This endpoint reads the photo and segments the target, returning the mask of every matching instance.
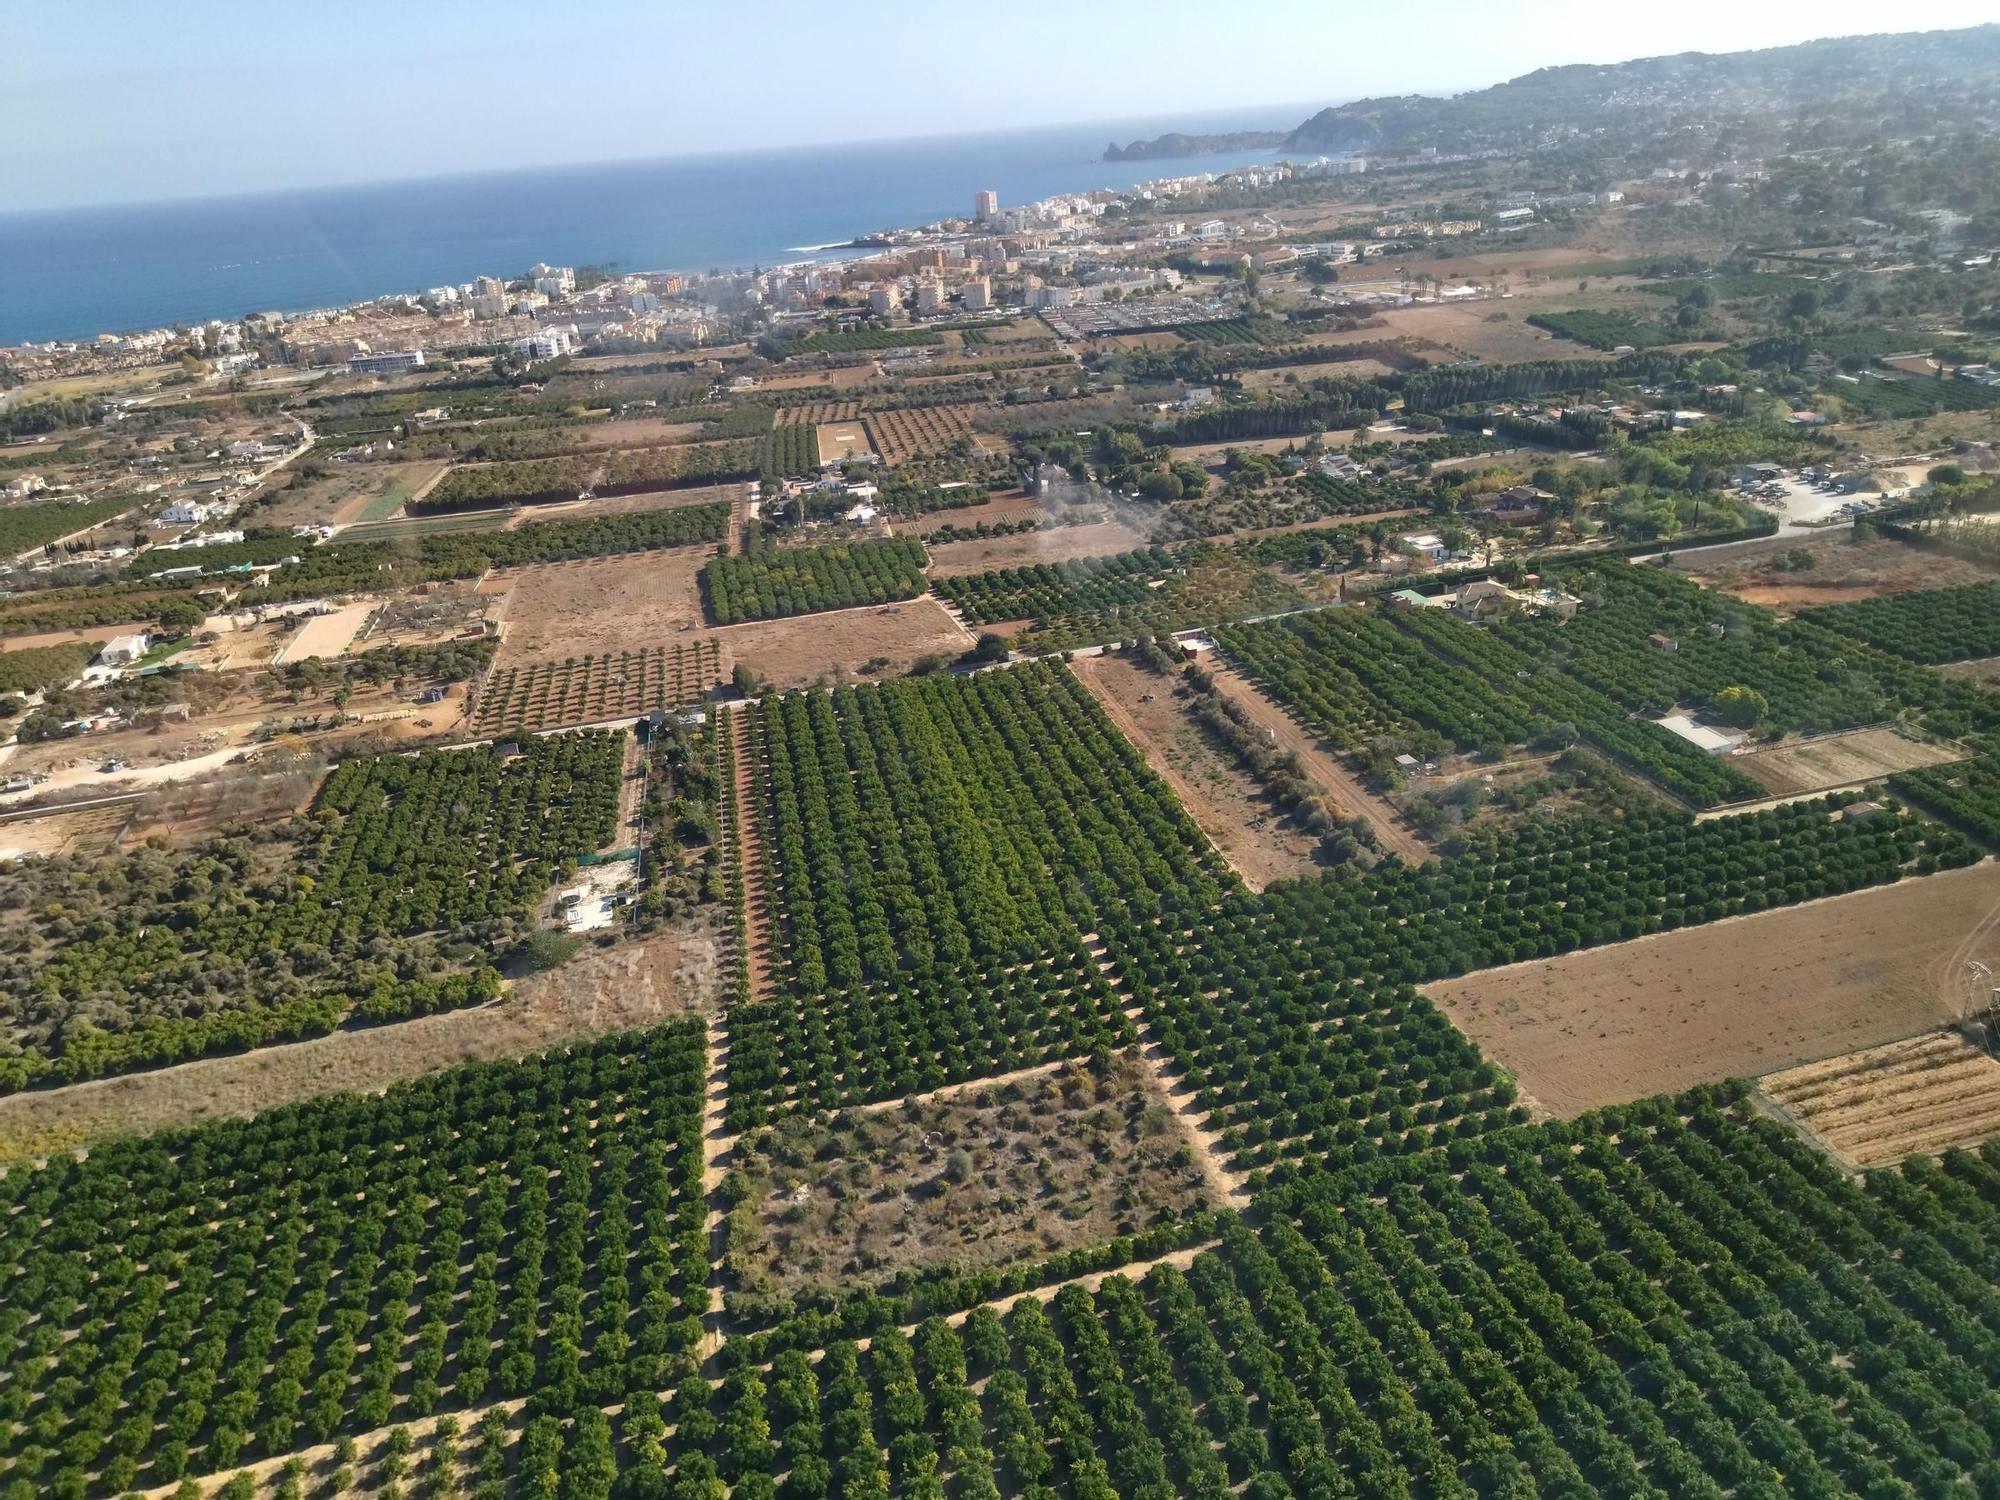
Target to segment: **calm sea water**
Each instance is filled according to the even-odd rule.
[[[336,304],[490,275],[518,275],[535,261],[694,271],[807,259],[800,251],[877,229],[969,213],[975,189],[994,188],[1005,203],[1247,164],[1276,152],[1114,164],[1098,160],[1107,139],[1147,138],[1164,130],[1284,129],[1304,117],[1299,106],[1274,106],[1270,111],[1086,124],[922,141],[885,142],[526,171],[196,201],[0,215],[0,345]]]

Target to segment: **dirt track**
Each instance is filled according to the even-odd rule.
[[[1172,697],[1174,682],[1113,654],[1076,658],[1070,665],[1116,726],[1137,747],[1226,860],[1253,889],[1260,890],[1277,880],[1314,874],[1316,838],[1284,823],[1282,812],[1249,774],[1207,740],[1181,701]]]
[[[1344,811],[1367,818],[1384,850],[1397,853],[1414,866],[1432,857],[1430,847],[1400,820],[1394,808],[1364,785],[1257,687],[1211,651],[1201,663],[1215,681],[1218,690],[1244,707],[1259,726],[1270,731],[1277,747],[1297,753],[1309,777],[1327,790]]]

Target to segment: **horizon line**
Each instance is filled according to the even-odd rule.
[[[1326,105],[1304,102],[1263,105],[1216,106],[1174,115],[1145,115],[1089,118],[929,134],[862,137],[836,141],[787,143],[580,160],[545,161],[428,173],[414,176],[348,178],[293,186],[261,187],[235,191],[184,193],[156,197],[88,200],[0,210],[0,222],[72,214],[232,202],[264,198],[285,198],[379,187],[401,187],[536,173],[793,154],[888,145],[934,143],[1036,133],[1093,126],[1181,120],[1196,122],[1209,117],[1244,114],[1268,109],[1274,112],[1305,111],[1288,126],[1268,128],[1290,131]]]

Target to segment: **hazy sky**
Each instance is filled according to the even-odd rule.
[[[1476,87],[1548,64],[1763,46],[1872,30],[1957,27],[2000,18],[2000,0],[1935,0],[1905,9],[1847,0],[1783,6],[1748,0],[1683,0],[1668,6],[1606,4],[1603,0],[1441,0],[1409,6],[1322,0],[1013,0],[990,5],[881,0],[538,0],[0,0],[0,210],[176,197],[480,170],[1162,115]]]

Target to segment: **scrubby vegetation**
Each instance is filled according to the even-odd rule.
[[[221,839],[176,856],[164,851],[31,862],[7,873],[9,941],[0,980],[15,1055],[0,1062],[0,1077],[14,1089],[46,1079],[67,1081],[328,1030],[350,1018],[379,1022],[487,999],[497,992],[489,962],[525,932],[539,898],[576,859],[610,841],[617,807],[622,738],[602,732],[528,740],[513,759],[483,748],[346,761],[329,775],[302,826],[247,840]]]

